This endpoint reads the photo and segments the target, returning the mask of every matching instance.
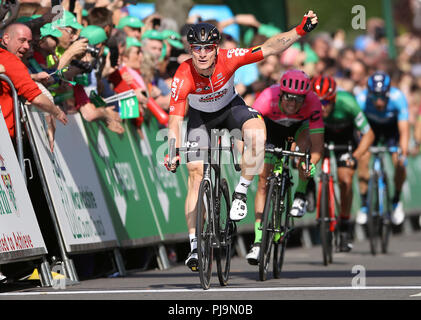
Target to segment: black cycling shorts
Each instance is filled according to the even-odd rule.
[[[200,111],[190,107],[188,111],[187,134],[187,148],[194,148],[209,147],[211,144],[211,140],[218,136],[211,133],[211,129],[222,130],[226,130],[237,139],[242,140],[242,126],[247,120],[261,117],[259,112],[247,106],[242,98],[237,95],[230,103],[229,105],[218,111],[210,113]],[[208,155],[202,151],[187,152],[186,162],[202,160]]]

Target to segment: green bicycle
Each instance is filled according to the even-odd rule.
[[[262,237],[259,261],[259,280],[264,281],[266,280],[272,249],[273,247],[273,278],[279,278],[283,264],[287,241],[290,234],[293,229],[293,220],[289,213],[293,202],[291,189],[293,184],[289,163],[290,157],[305,157],[306,168],[309,168],[310,158],[310,151],[304,152],[306,153],[290,151],[293,139],[288,139],[285,149],[265,147],[265,151],[274,155],[276,159],[272,174],[267,179],[269,184],[263,213],[263,217],[261,226],[262,232]]]

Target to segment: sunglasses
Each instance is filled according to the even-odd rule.
[[[324,106],[328,105],[331,101],[332,100],[328,100],[325,99],[321,100],[321,104]]]
[[[369,97],[370,97],[371,100],[376,101],[378,99],[382,99],[380,100],[386,101],[388,98],[388,94],[382,94],[370,93]]]
[[[192,45],[191,47],[192,51],[196,53],[200,53],[203,48],[205,51],[205,53],[209,53],[213,51],[216,47],[216,45],[210,44],[208,45]]]
[[[303,95],[298,95],[287,93],[283,93],[282,97],[283,99],[284,100],[289,102],[293,101],[299,103],[300,103],[304,102],[305,98],[305,96]]]

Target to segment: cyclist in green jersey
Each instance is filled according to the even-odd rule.
[[[338,169],[337,173],[340,190],[340,200],[341,205],[339,217],[339,222],[340,242],[339,249],[343,252],[349,252],[352,248],[350,218],[353,192],[352,187],[353,176],[357,165],[357,162],[368,149],[374,140],[375,136],[364,114],[360,108],[357,101],[353,95],[345,91],[336,91],[336,83],[333,77],[327,76],[319,76],[312,79],[312,87],[314,92],[318,95],[322,105],[322,111],[325,127],[325,142],[329,143],[332,142],[336,145],[345,145],[352,144],[352,154],[347,151],[335,151],[335,155]]]

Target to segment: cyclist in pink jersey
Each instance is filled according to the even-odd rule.
[[[324,140],[324,125],[322,114],[321,103],[316,94],[311,91],[310,79],[302,70],[288,70],[282,76],[279,84],[273,85],[262,92],[253,104],[253,108],[258,111],[264,118],[268,136],[265,144],[283,148],[288,137],[294,137],[296,144],[300,151],[304,151],[310,148],[311,154],[311,163],[310,172],[306,175],[304,162],[300,161],[298,166],[299,174],[299,179],[290,213],[293,217],[302,217],[306,210],[306,190],[309,179],[315,175],[315,167],[322,156]],[[255,199],[255,240],[246,258],[250,264],[256,265],[259,259],[262,231],[260,227],[267,191],[267,179],[275,166],[271,154],[266,154],[264,168],[259,176],[257,193]]]
[[[286,49],[301,37],[315,28],[317,24],[317,15],[310,10],[304,17],[301,24],[289,31],[275,35],[260,46],[246,49],[239,48],[227,50],[219,49],[220,34],[216,27],[207,23],[192,25],[187,34],[187,39],[191,46],[192,58],[182,63],[174,75],[171,90],[169,129],[168,140],[176,139],[176,148],[181,145],[181,131],[184,115],[188,116],[186,139],[186,147],[197,148],[209,146],[212,139],[211,134],[211,129],[227,129],[239,139],[244,141],[241,177],[233,195],[230,217],[233,221],[238,221],[244,218],[247,213],[246,196],[248,188],[253,179],[261,170],[264,157],[264,144],[266,137],[265,125],[257,111],[246,106],[243,100],[237,93],[234,86],[234,72],[241,66],[259,61],[270,55],[277,55]],[[203,151],[187,153],[187,168],[189,173],[185,212],[191,246],[191,250],[185,264],[192,270],[197,270],[196,219],[196,207],[199,187],[203,177],[203,161],[207,159]],[[170,160],[167,156],[164,162],[168,170],[175,171],[179,163],[178,155]]]

